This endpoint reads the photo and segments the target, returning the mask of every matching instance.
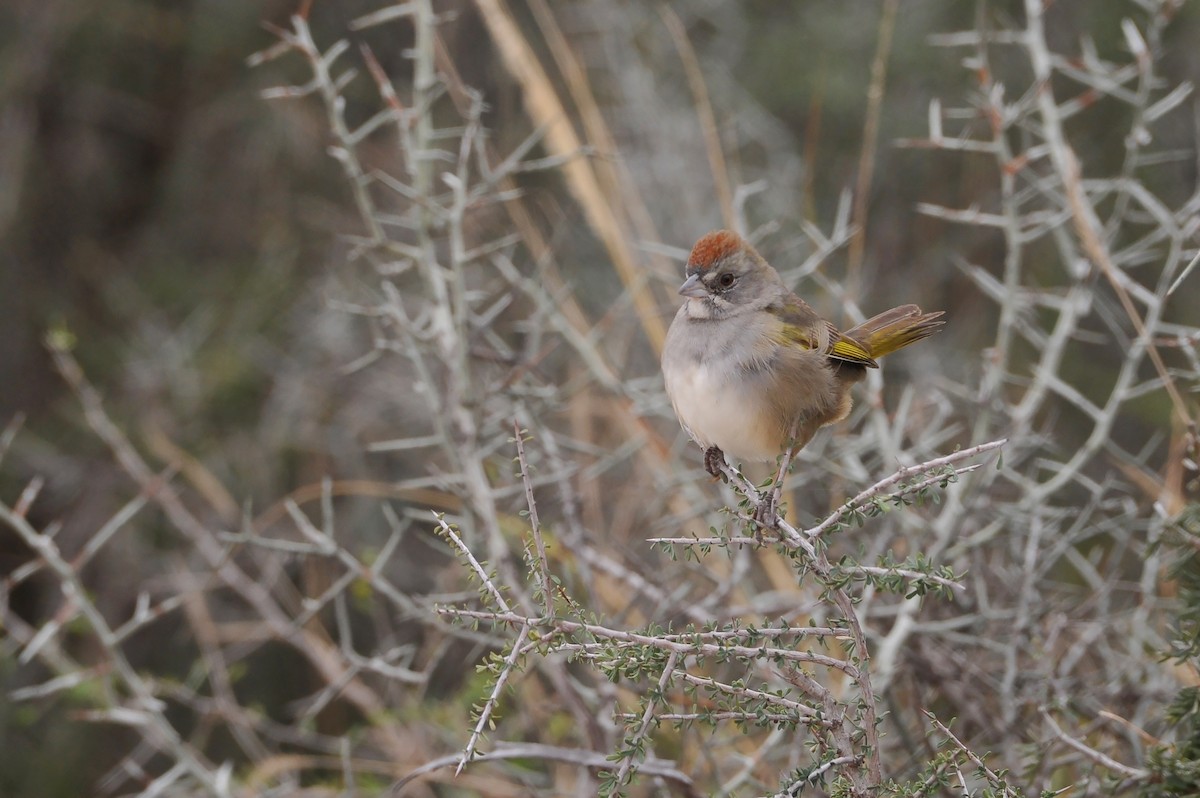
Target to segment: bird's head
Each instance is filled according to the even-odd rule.
[[[777,273],[750,244],[735,233],[727,230],[718,230],[707,234],[696,242],[687,261],[685,280],[677,292],[688,299],[688,314],[693,318],[722,318],[763,308],[776,298],[782,288],[782,282]]]

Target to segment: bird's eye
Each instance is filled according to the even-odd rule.
[[[734,283],[736,278],[733,274],[728,272],[721,274],[718,278],[718,283],[721,288],[729,289]]]

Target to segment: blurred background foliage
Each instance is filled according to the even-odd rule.
[[[208,499],[235,520],[245,506],[261,511],[290,490],[328,475],[385,479],[420,471],[420,463],[366,457],[363,442],[388,431],[405,404],[386,400],[394,385],[342,371],[367,345],[369,331],[327,300],[351,295],[357,276],[344,268],[345,235],[360,232],[345,182],[332,158],[317,104],[260,98],[262,88],[302,77],[298,65],[280,62],[252,71],[246,57],[274,41],[264,24],[286,26],[297,0],[8,0],[0,6],[0,425],[24,413],[24,432],[0,480],[5,496],[39,473],[49,482],[33,516],[40,526],[57,518],[66,550],[118,507],[116,466],[79,424],[75,401],[52,368],[41,340],[51,330],[69,330],[78,356],[131,436],[165,462],[184,451],[218,479]],[[802,259],[801,219],[829,227],[858,172],[871,65],[879,29],[881,2],[735,2],[563,0],[552,8],[582,62],[661,241],[638,241],[641,252],[663,243],[680,251],[721,221],[686,80],[663,22],[664,6],[683,21],[707,81],[735,182],[771,181],[747,206],[752,229],[767,224],[762,252],[783,268]],[[1000,271],[1000,234],[917,214],[918,202],[987,209],[996,203],[994,161],[893,146],[895,139],[926,136],[930,99],[969,96],[976,87],[951,51],[930,46],[928,35],[975,26],[977,4],[947,0],[902,0],[889,61],[866,231],[860,306],[870,309],[901,300],[947,309],[953,331],[924,346],[950,380],[976,372],[993,311],[955,267],[960,260]],[[68,721],[74,706],[69,694],[46,706],[0,704],[0,795],[85,795],[134,735]],[[496,149],[505,153],[532,132],[517,88],[503,69],[472,2],[447,0],[443,36],[464,82],[483,92]],[[622,291],[602,249],[556,176],[541,173],[524,184],[560,262],[594,320]],[[1120,20],[1137,10],[1130,0],[1057,0],[1047,13],[1051,42],[1062,52],[1079,51],[1086,37],[1102,59],[1124,52]],[[171,556],[152,535],[122,543],[93,565],[99,604],[125,614],[152,559]],[[1087,116],[1076,138],[1085,167],[1107,174],[1119,169],[1128,109],[1115,104]],[[1169,85],[1200,78],[1200,3],[1187,1],[1168,30],[1161,75]],[[318,41],[345,36],[349,21],[380,6],[367,0],[313,1],[307,13]],[[1168,203],[1179,203],[1196,189],[1197,165],[1193,158],[1149,169],[1145,181]],[[403,73],[404,26],[355,33],[394,75]],[[1164,426],[1169,409],[1157,393],[1115,433],[1130,445]],[[47,583],[34,579],[13,596],[13,607],[34,624],[57,605]],[[1161,149],[1195,149],[1195,116],[1185,112],[1161,121],[1154,134]],[[189,662],[172,661],[171,641],[146,639],[138,655],[185,679]],[[270,706],[298,692],[285,675],[242,685]],[[633,339],[624,377],[655,374],[655,356],[644,341]],[[4,530],[0,532],[0,575],[26,561],[28,553]],[[1174,299],[1172,314],[1196,317],[1200,280],[1193,278]],[[365,81],[349,90],[350,116],[362,121],[376,99]],[[1103,376],[1120,354],[1096,351],[1071,367]],[[1016,85],[1028,85],[1027,68],[1017,60],[993,65]],[[514,13],[538,43],[536,18],[521,0],[513,0]],[[820,293],[809,297],[826,315],[841,319],[836,298]],[[1020,17],[1020,3],[989,2],[989,15]],[[672,275],[654,271],[650,289],[670,297]],[[11,689],[16,663],[0,659],[0,690]],[[835,280],[846,267],[842,249],[823,268]],[[1066,418],[1059,441],[1069,447],[1072,433]]]

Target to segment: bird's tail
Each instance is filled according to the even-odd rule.
[[[939,329],[944,323],[941,319],[943,312],[923,313],[919,307],[912,304],[900,306],[884,312],[847,331],[845,335],[863,344],[874,359],[895,351],[931,335]]]

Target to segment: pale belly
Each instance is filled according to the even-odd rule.
[[[748,384],[718,378],[709,367],[702,363],[671,370],[666,376],[666,387],[677,416],[690,435],[703,447],[717,446],[733,459],[753,461],[774,460],[781,452],[784,444],[778,425],[763,422],[771,418],[772,412],[757,397]]]

